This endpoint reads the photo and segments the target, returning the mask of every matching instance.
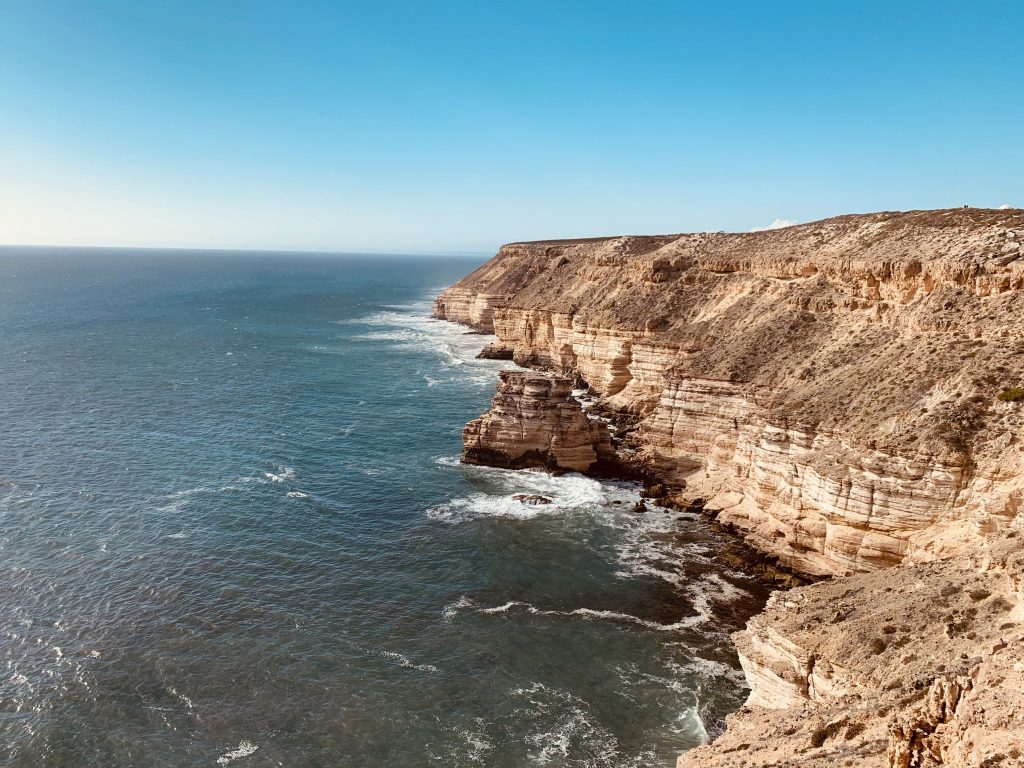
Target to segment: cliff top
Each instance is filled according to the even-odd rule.
[[[947,209],[928,209],[909,211],[888,211],[860,214],[846,214],[791,226],[746,232],[711,231],[692,233],[678,233],[654,235],[616,235],[509,242],[506,246],[562,246],[604,242],[629,238],[644,242],[663,244],[682,238],[698,235],[708,235],[745,238],[768,236],[773,237],[773,233],[836,225],[857,226],[864,223],[887,223],[899,226],[920,226],[940,228],[951,227],[1024,226],[1024,209],[995,209],[963,207]]]

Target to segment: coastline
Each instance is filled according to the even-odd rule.
[[[1019,648],[1023,637],[1018,509],[1021,497],[1020,416],[1010,408],[982,406],[983,395],[960,391],[964,406],[929,410],[880,442],[876,415],[852,399],[785,405],[786,392],[817,385],[814,359],[826,354],[853,372],[871,367],[850,354],[861,334],[889,334],[895,349],[907,316],[961,369],[936,372],[965,383],[977,364],[957,351],[962,338],[982,339],[991,365],[1010,360],[1019,331],[978,332],[975,305],[983,304],[989,325],[1004,329],[1024,283],[1022,263],[1006,256],[1024,216],[940,211],[846,217],[782,231],[730,236],[701,235],[514,244],[436,299],[434,315],[498,334],[498,347],[522,366],[587,383],[603,413],[625,433],[617,447],[666,501],[702,508],[758,552],[819,583],[775,593],[764,611],[733,637],[752,695],[713,744],[682,754],[679,767],[731,765],[771,766],[800,754],[801,765],[849,764],[903,768],[912,765],[1018,765],[1012,744],[1024,730]],[[696,315],[741,352],[708,344],[714,333],[690,342],[672,327],[672,313]],[[761,293],[774,302],[772,323],[759,329],[750,319]],[[756,437],[755,449],[738,465],[729,432]],[[783,357],[796,377],[749,350],[752,341]],[[991,252],[966,267],[948,255],[953,250]],[[785,501],[781,458],[798,468]],[[931,435],[927,454],[905,448],[918,434]],[[871,404],[888,393],[884,380],[868,386]],[[829,477],[828,461],[844,467],[838,486]],[[754,475],[762,479],[755,496],[741,484]],[[828,295],[840,290],[857,296],[844,304]],[[955,307],[952,319],[930,319],[943,308]],[[889,368],[908,366],[906,351]],[[917,621],[900,624],[898,615],[910,613]],[[919,583],[938,591],[926,599]],[[909,395],[893,392],[897,406]]]

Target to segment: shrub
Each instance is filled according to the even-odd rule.
[[[1003,402],[1016,402],[1024,400],[1024,387],[1012,387],[1003,391],[997,395],[997,399]]]

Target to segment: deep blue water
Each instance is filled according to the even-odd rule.
[[[21,767],[256,766],[672,766],[677,752],[701,742],[746,695],[727,636],[765,599],[762,586],[714,560],[723,540],[695,515],[630,513],[635,488],[583,478],[463,467],[457,463],[462,425],[487,407],[501,363],[473,359],[487,339],[428,317],[430,297],[477,265],[468,259],[26,249],[0,249],[0,765]],[[532,509],[510,498],[520,491],[547,493],[557,503]]]

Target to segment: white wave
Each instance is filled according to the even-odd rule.
[[[440,466],[460,468],[471,480],[485,482],[493,491],[480,491],[428,508],[427,515],[432,519],[451,524],[482,518],[501,518],[528,520],[546,515],[586,514],[590,520],[613,528],[617,533],[614,549],[621,569],[615,573],[621,578],[658,578],[686,592],[697,614],[670,625],[650,626],[656,629],[679,629],[709,622],[713,619],[715,605],[727,604],[747,596],[746,592],[709,569],[715,551],[710,541],[680,542],[673,534],[681,518],[700,521],[699,515],[680,513],[649,504],[647,514],[632,514],[632,506],[639,498],[639,489],[635,484],[606,482],[571,473],[557,477],[541,472],[460,465],[456,456],[440,456],[433,460]],[[526,505],[515,498],[518,494],[541,495],[553,500],[549,505]],[[495,613],[500,606],[488,610]],[[620,619],[631,620],[623,614]]]
[[[476,603],[468,597],[463,595],[455,602],[445,606],[441,612],[445,619],[450,619],[456,615],[460,610],[471,607]]]
[[[171,694],[175,696],[190,710],[194,710],[194,704],[192,700],[188,697],[183,694],[179,693],[174,687],[168,689]]]
[[[497,613],[503,613],[512,608],[521,606],[526,608],[532,613],[539,613],[538,609],[535,608],[529,604],[517,601],[510,601],[502,605],[489,608],[480,608],[477,612],[486,614]]]
[[[169,494],[170,498],[182,498],[206,492],[208,488],[200,486],[192,488],[180,490]]]
[[[168,502],[154,507],[155,511],[165,513],[171,513],[178,512],[191,502],[192,497],[209,492],[211,490],[204,486],[195,487],[183,489],[169,493],[164,497]]]
[[[511,696],[526,699],[533,711],[544,716],[535,718],[536,725],[524,738],[530,749],[531,762],[535,765],[563,765],[568,758],[573,747],[581,747],[595,757],[597,766],[619,761],[619,746],[615,736],[601,726],[597,717],[593,716],[586,701],[567,691],[549,687],[541,683],[534,683],[528,687],[519,687],[510,692]]]
[[[699,740],[700,745],[710,744],[711,738],[710,734],[700,714],[700,705],[695,694],[694,696],[696,702],[692,705],[682,710],[676,719],[676,725],[672,730],[676,733],[684,733],[689,734]]]
[[[347,338],[358,341],[383,342],[397,348],[432,354],[441,358],[442,368],[457,374],[460,379],[485,386],[493,385],[498,369],[513,367],[508,361],[480,360],[476,356],[483,347],[497,340],[495,336],[467,332],[467,327],[431,317],[432,300],[426,300],[407,305],[392,305],[366,316],[337,322],[344,325],[362,326],[365,330]],[[444,381],[427,377],[427,386],[433,386]]]
[[[467,756],[470,761],[479,763],[482,762],[485,756],[494,749],[494,745],[484,735],[466,730],[462,730],[457,733],[465,740],[469,748]]]
[[[226,765],[235,760],[254,754],[259,748],[257,745],[247,740],[242,740],[236,749],[227,752],[221,756],[216,761],[218,765]]]
[[[746,678],[741,668],[736,668],[718,661],[710,660],[695,654],[684,662],[666,661],[666,665],[675,678],[683,678],[689,676],[693,676],[699,679],[727,679],[738,688],[749,688]]]
[[[694,626],[703,622],[706,618],[701,615],[686,617],[670,624],[665,624],[641,618],[631,614],[608,610],[599,610],[587,608],[579,608],[566,611],[540,609],[525,601],[509,601],[500,605],[489,607],[480,607],[468,597],[463,596],[457,602],[445,607],[444,614],[448,617],[454,616],[462,610],[470,609],[479,614],[498,614],[520,609],[529,615],[571,617],[577,616],[589,620],[606,620],[631,623],[658,631],[676,631]]]
[[[371,332],[352,336],[351,338],[357,340],[380,341],[400,341],[404,342],[421,340],[421,334],[411,329],[399,329],[399,330]]]
[[[300,491],[289,491],[287,494],[288,497],[295,498],[299,498],[301,499],[308,498],[308,494]]]
[[[415,664],[405,656],[399,653],[388,651],[381,651],[380,654],[385,657],[393,660],[399,663],[402,667],[436,674],[440,673],[440,669],[434,665],[426,664]]]
[[[695,610],[708,621],[714,618],[714,604],[727,604],[747,595],[745,591],[728,582],[717,573],[705,573],[699,580],[688,583],[686,589]]]
[[[295,476],[295,471],[293,468],[279,465],[277,468],[278,473],[270,472],[264,472],[263,475],[268,481],[275,483],[283,483],[294,478]]]
[[[483,480],[495,486],[495,492],[479,491],[427,509],[427,517],[447,523],[458,523],[478,518],[497,517],[525,520],[544,515],[576,513],[612,506],[617,500],[621,506],[637,497],[636,489],[625,484],[604,483],[575,473],[571,473],[556,477],[546,473],[527,470],[509,470],[462,465],[448,457],[440,457],[434,461],[443,466],[460,466],[470,477]],[[514,497],[522,494],[543,496],[552,500],[550,504],[526,505]]]

